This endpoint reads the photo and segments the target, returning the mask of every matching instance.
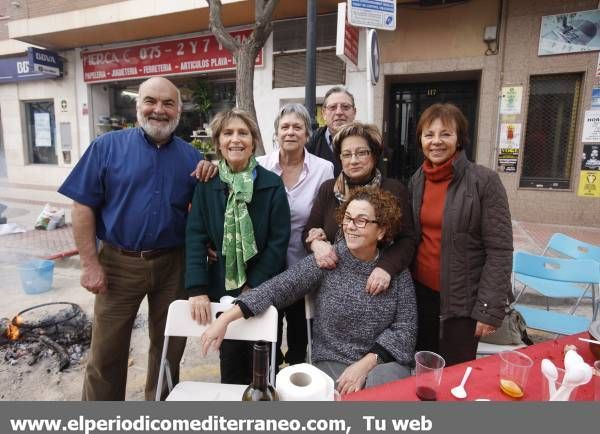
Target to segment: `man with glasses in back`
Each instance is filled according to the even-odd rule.
[[[341,171],[341,164],[338,158],[334,154],[332,146],[332,141],[333,137],[343,125],[353,122],[356,115],[356,110],[353,95],[340,85],[327,90],[322,107],[322,115],[327,125],[319,128],[312,136],[306,147],[310,153],[334,163],[334,177],[337,177]]]

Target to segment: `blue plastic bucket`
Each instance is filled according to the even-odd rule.
[[[28,294],[36,294],[46,292],[51,288],[53,280],[54,262],[49,260],[38,259],[34,259],[18,265],[23,290]]]

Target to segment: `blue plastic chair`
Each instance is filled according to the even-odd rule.
[[[542,255],[547,255],[548,252],[554,252],[567,257],[575,259],[591,259],[600,262],[600,247],[568,236],[561,233],[554,233],[550,239]],[[600,308],[600,288],[596,286],[595,300],[596,304],[593,306],[594,312],[594,317],[595,319]],[[582,298],[592,298],[594,289],[592,287],[592,291],[586,292]],[[581,298],[576,304],[575,309],[581,300]]]
[[[513,263],[513,281],[518,281],[534,289],[542,295],[552,298],[573,298],[571,284],[580,290],[577,297],[581,297],[581,293],[589,290],[586,288],[581,288],[572,284],[582,284],[592,288],[600,283],[600,262],[589,259],[566,259],[535,255],[524,252],[515,252]],[[548,305],[545,310],[516,303],[515,307],[524,317],[528,327],[553,333],[564,335],[577,333],[588,330],[591,319],[585,317],[574,315],[574,309],[568,314],[550,311]],[[596,297],[593,289],[591,292],[594,320],[596,315]]]
[[[575,259],[591,259],[600,262],[600,247],[579,240],[560,233],[555,233],[551,237],[542,254],[546,256],[549,251],[554,251],[564,256]]]
[[[529,285],[535,289],[542,288],[541,292],[552,292],[555,297],[576,298],[577,300],[574,304],[570,313],[574,313],[583,298],[591,298],[594,302],[592,307],[593,311],[593,317],[596,318],[600,304],[599,296],[594,292],[599,290],[592,285],[584,287],[573,283],[557,282],[545,282],[533,277],[522,279],[524,286],[515,297],[517,301]],[[600,263],[600,247],[576,239],[560,233],[555,233],[551,237],[542,254],[547,256],[548,253],[555,253],[567,258],[594,260]]]

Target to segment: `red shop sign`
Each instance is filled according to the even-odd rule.
[[[231,52],[220,45],[213,35],[201,36],[105,50],[86,52],[82,52],[84,78],[85,82],[111,81],[160,75],[186,74],[190,73],[231,70],[235,69],[235,63]],[[242,42],[250,36],[251,30],[229,32],[233,37]],[[263,66],[263,51],[262,48],[256,59],[255,66]]]

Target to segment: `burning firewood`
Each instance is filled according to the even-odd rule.
[[[11,344],[10,348],[5,351],[4,358],[12,363],[24,355],[29,355],[28,364],[33,365],[41,358],[49,354],[55,354],[58,359],[60,371],[68,367],[72,362],[77,363],[90,343],[91,335],[91,323],[81,308],[77,304],[66,302],[56,302],[38,305],[21,311],[11,320],[4,318],[0,318],[0,346]],[[61,305],[67,306],[59,310],[53,309]]]

